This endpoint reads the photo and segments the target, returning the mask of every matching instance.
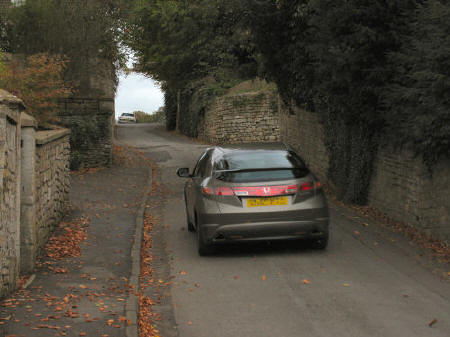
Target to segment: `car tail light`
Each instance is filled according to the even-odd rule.
[[[302,183],[300,186],[300,191],[307,191],[314,190],[314,183],[312,182],[305,182],[307,183]]]
[[[203,193],[209,195],[213,195],[214,193],[213,188],[205,187],[202,188]]]
[[[203,189],[203,193],[208,195],[227,196],[233,196],[234,194],[233,190],[229,187],[215,187],[217,188],[204,187]]]
[[[224,196],[230,196],[234,195],[234,194],[233,190],[229,187],[219,187],[214,189],[215,195]]]
[[[306,182],[299,185],[299,190],[302,191],[309,191],[321,188],[322,186],[322,184],[321,183],[317,181],[318,182]]]

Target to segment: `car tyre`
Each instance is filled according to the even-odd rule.
[[[187,227],[189,232],[195,232],[195,227],[191,221],[190,222],[188,210],[187,204],[186,195],[185,193],[185,205],[186,215],[186,219]]]
[[[197,214],[195,217],[197,228],[197,235],[198,249],[198,253],[200,256],[204,256],[211,255],[214,251],[214,250],[211,244],[206,243],[206,241],[203,233],[200,229],[200,223],[199,225],[197,218]]]
[[[322,250],[326,249],[328,245],[329,237],[329,233],[327,232],[322,238],[316,239],[312,241],[311,245],[313,249]]]
[[[187,227],[189,232],[195,232],[195,228],[191,221],[190,222],[188,214],[186,214]],[[185,211],[187,212],[187,210]]]

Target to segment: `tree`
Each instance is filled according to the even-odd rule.
[[[378,136],[385,125],[383,97],[387,84],[392,80],[393,70],[387,55],[400,49],[403,38],[408,31],[406,18],[414,11],[416,0],[375,1],[363,0],[269,0],[258,2],[248,1],[248,8],[252,13],[250,27],[263,60],[267,79],[276,81],[284,99],[318,113],[326,130],[325,137],[330,156],[330,167],[328,175],[339,197],[344,201],[362,204],[366,201],[373,163],[378,145]]]
[[[56,100],[67,96],[72,93],[72,89],[63,79],[63,73],[68,61],[59,57],[46,54],[37,54],[26,58],[23,62],[17,58],[14,59],[5,66],[0,68],[0,87],[10,92],[23,100],[27,108],[27,112],[36,118],[40,127],[48,127],[50,123],[57,121],[58,104]]]
[[[254,77],[256,73],[256,63],[252,56],[248,32],[243,28],[242,23],[246,13],[240,0],[197,0],[193,1],[177,0],[160,0],[138,4],[135,13],[134,22],[126,43],[136,52],[138,60],[136,68],[160,82],[165,92],[166,110],[166,120],[168,128],[180,127],[181,131],[191,136],[196,136],[198,121],[211,98],[237,83],[243,78]],[[181,113],[177,114],[177,107],[181,107]]]
[[[134,23],[126,41],[135,52],[138,59],[137,69],[148,74],[160,82],[164,82],[172,88],[183,88],[185,84],[193,79],[204,78],[216,69],[240,64],[236,59],[245,60],[249,63],[255,63],[246,51],[247,47],[242,45],[247,35],[239,28],[244,14],[241,2],[234,0],[197,0],[193,1],[175,0],[158,0],[151,2],[139,3],[135,10]]]
[[[66,78],[75,81],[81,93],[90,92],[90,78],[92,73],[95,73],[97,67],[96,60],[107,60],[110,65],[112,74],[120,67],[124,66],[125,60],[124,54],[119,45],[124,31],[126,17],[129,13],[128,9],[133,1],[114,0],[28,0],[24,4],[11,8],[7,13],[6,28],[7,44],[3,46],[6,51],[31,55],[44,52],[53,55],[65,55],[70,61],[66,69]]]
[[[419,6],[416,14],[410,18],[409,26],[412,33],[405,39],[405,43],[400,51],[391,55],[391,60],[395,68],[396,76],[386,92],[385,99],[388,109],[385,117],[388,125],[387,129],[390,141],[399,145],[409,144],[417,155],[421,155],[431,171],[434,164],[441,158],[450,158],[450,15],[450,6],[448,1],[430,0]]]

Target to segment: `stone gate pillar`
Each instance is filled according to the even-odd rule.
[[[21,153],[21,221],[20,242],[21,246],[20,250],[21,262],[20,272],[26,274],[32,272],[35,266],[36,244],[37,239],[36,226],[36,172],[36,132],[37,124],[34,118],[22,112],[21,121],[22,130],[21,135],[22,144]]]

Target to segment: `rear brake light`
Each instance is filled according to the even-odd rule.
[[[208,195],[227,196],[232,196],[234,195],[233,190],[229,187],[215,187],[217,188],[204,187],[202,192]]]
[[[305,182],[307,183],[302,183],[300,186],[300,191],[309,191],[314,189],[314,183],[312,182]]]
[[[224,196],[233,196],[234,194],[233,190],[229,187],[219,187],[214,189],[215,191],[215,195]]]
[[[322,186],[323,185],[319,182],[307,182],[299,185],[299,190],[302,191],[309,191],[321,188]]]

